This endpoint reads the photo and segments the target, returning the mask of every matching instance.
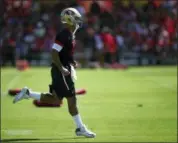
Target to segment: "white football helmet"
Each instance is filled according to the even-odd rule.
[[[72,26],[76,26],[74,27],[79,28],[82,24],[82,17],[80,13],[74,8],[68,8],[64,9],[61,13],[61,21],[62,23],[66,23]]]

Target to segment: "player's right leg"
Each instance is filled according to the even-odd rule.
[[[15,103],[23,99],[27,99],[31,98],[39,101],[42,103],[51,103],[52,105],[52,103],[56,104],[54,103],[59,103],[60,101],[55,92],[53,90],[52,93],[45,93],[35,92],[26,87],[25,87],[21,90],[22,91],[18,93],[15,97],[13,101],[13,103]]]

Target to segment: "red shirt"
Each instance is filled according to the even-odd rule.
[[[112,53],[116,52],[117,45],[116,44],[116,40],[114,36],[113,36],[109,33],[105,33],[101,34],[101,36],[105,46],[105,51],[108,52]]]
[[[176,25],[176,21],[171,18],[172,17],[167,16],[165,19],[164,24],[166,28],[170,35],[174,34],[175,32]]]

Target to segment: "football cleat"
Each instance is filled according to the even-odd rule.
[[[23,99],[28,99],[29,97],[29,89],[26,87],[24,87],[15,97],[13,101],[13,103],[15,103]]]
[[[96,134],[92,132],[85,127],[85,124],[83,127],[79,128],[77,128],[75,132],[77,136],[84,136],[88,138],[93,138],[97,135]]]

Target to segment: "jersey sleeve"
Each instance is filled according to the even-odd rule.
[[[66,38],[66,35],[61,32],[62,33],[57,34],[57,35],[53,44],[52,49],[54,49],[58,51],[59,53],[61,51],[63,47],[66,40],[65,36]]]

